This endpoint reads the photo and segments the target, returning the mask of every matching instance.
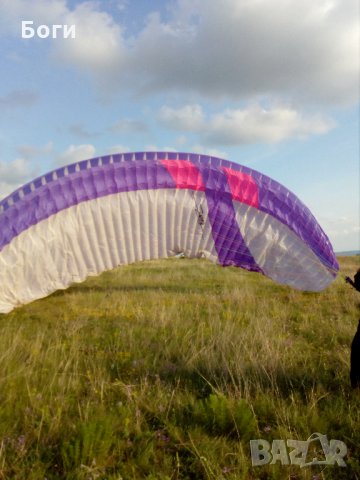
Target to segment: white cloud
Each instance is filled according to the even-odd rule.
[[[228,158],[228,154],[224,151],[214,148],[205,147],[205,146],[197,144],[198,145],[193,145],[191,148],[191,152],[207,155],[214,157],[223,158],[225,159]]]
[[[188,140],[186,136],[185,135],[181,135],[176,139],[176,143],[180,146],[185,146],[188,142]]]
[[[101,10],[101,2],[79,2],[72,10],[64,0],[14,0],[0,3],[0,16],[5,32],[10,28],[19,35],[20,20],[28,17],[36,23],[76,25],[76,39],[50,42],[57,59],[78,69],[90,73],[105,94],[112,90],[122,92],[125,85],[134,93],[164,92],[169,90],[186,95],[192,93],[210,99],[281,98],[312,103],[343,104],[356,102],[358,97],[359,45],[358,4],[353,0],[304,0],[296,2],[292,0],[223,0],[220,7],[218,2],[180,0],[168,5],[166,21],[156,12],[148,16],[141,32],[126,34],[125,28],[114,20],[110,14]]]
[[[0,200],[6,196],[11,193],[17,188],[23,184],[29,181],[36,176],[37,168],[33,165],[27,160],[22,158],[18,158],[9,163],[0,161]]]
[[[26,145],[21,145],[17,147],[17,150],[22,156],[23,157],[27,159],[51,154],[53,151],[53,144],[52,142],[48,142],[48,143],[42,146]]]
[[[56,57],[63,62],[72,64],[77,68],[91,72],[97,78],[101,77],[103,73],[121,66],[122,60],[126,53],[123,43],[121,27],[115,23],[111,16],[107,13],[99,10],[99,4],[96,2],[85,2],[77,5],[73,11],[67,10],[65,17],[65,23],[69,25],[75,25],[76,29],[76,38],[70,42],[66,39],[55,42],[56,53]]]
[[[123,145],[115,145],[111,147],[110,147],[106,150],[108,154],[126,153],[130,151],[130,148]]]
[[[115,66],[119,66],[120,60],[125,53],[125,49],[123,43],[121,26],[115,23],[112,17],[101,9],[100,3],[96,1],[84,1],[76,5],[73,9],[69,8],[65,0],[13,0],[0,2],[0,34],[11,34],[21,38],[21,21],[28,21],[34,22],[30,27],[36,29],[40,25],[44,24],[49,26],[56,25],[75,25],[76,38],[61,38],[63,30],[58,30],[56,41],[46,43],[52,47],[56,59],[61,62],[72,65],[81,70],[89,72],[97,78],[101,77],[101,72],[107,72]]]
[[[141,133],[147,131],[148,127],[147,126],[143,121],[130,119],[123,119],[111,126],[109,130],[114,133]]]
[[[15,185],[10,184],[1,180],[0,183],[0,201],[6,197],[14,191],[17,187],[18,186],[22,185],[21,184]]]
[[[304,0],[297,2],[290,0],[224,0],[219,8],[218,2],[200,2],[178,1],[172,17],[166,24],[158,15],[150,16],[144,29],[134,41],[127,64],[135,75],[133,81],[141,84],[143,92],[159,92],[170,89],[174,91],[194,92],[208,98],[220,98],[241,99],[251,96],[276,96],[300,99],[310,99],[314,102],[325,101],[331,104],[355,101],[358,96],[358,15],[356,3],[340,0]]]
[[[95,156],[96,151],[94,146],[90,144],[83,144],[81,145],[70,145],[65,152],[64,152],[57,157],[57,165],[65,165],[92,158]]]
[[[210,123],[209,133],[204,135],[210,143],[215,143],[233,145],[247,143],[263,142],[276,143],[291,138],[305,138],[312,134],[317,134],[326,133],[332,126],[330,121],[323,120],[319,117],[305,117],[295,110],[287,107],[277,107],[270,109],[264,109],[259,106],[255,106],[244,110],[239,109],[235,110],[228,109],[221,113],[213,116]]]
[[[31,171],[31,164],[26,160],[22,158],[18,158],[9,163],[0,162],[0,178],[4,181],[10,183],[17,183],[27,180],[28,176]]]
[[[169,128],[177,130],[197,132],[203,128],[205,121],[204,114],[201,106],[197,104],[192,105],[186,105],[178,109],[172,108],[168,106],[163,106],[160,111],[159,116],[159,120],[165,125]]]
[[[190,131],[199,135],[203,142],[209,145],[237,145],[260,142],[276,143],[291,138],[305,138],[310,135],[326,133],[333,125],[331,121],[324,119],[317,115],[313,116],[305,116],[293,108],[286,106],[276,106],[265,109],[258,105],[253,105],[245,109],[226,109],[221,112],[206,117],[202,107],[197,105],[189,105],[176,109],[165,106],[161,107],[159,118],[163,125],[174,130],[185,131]]]
[[[122,11],[126,10],[129,4],[129,0],[118,0],[117,3],[117,9],[120,11]]]
[[[98,136],[100,132],[93,132],[86,130],[88,129],[81,124],[79,122],[78,124],[74,124],[69,126],[68,131],[70,134],[83,139],[92,139]]]
[[[35,26],[43,24],[50,25],[59,23],[64,24],[64,19],[68,11],[65,0],[6,0],[1,2],[0,3],[0,32],[3,34],[7,34],[12,33],[21,38],[21,21],[34,21]]]
[[[358,218],[354,215],[345,216],[336,218],[323,217],[319,216],[319,221],[326,234],[328,235],[336,252],[348,251],[356,249],[360,250],[360,227]]]

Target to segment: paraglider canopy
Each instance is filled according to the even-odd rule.
[[[105,156],[79,162],[53,171],[25,185],[0,202],[0,312],[9,312],[15,307],[46,295],[114,267],[143,260],[170,257],[182,252],[187,257],[205,257],[223,266],[231,265],[264,274],[276,281],[301,290],[319,291],[327,287],[336,277],[338,266],[330,241],[307,207],[293,194],[277,182],[256,171],[232,162],[213,157],[195,154],[158,152],[138,152]]]

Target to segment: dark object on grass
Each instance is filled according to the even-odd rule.
[[[352,388],[360,388],[360,319],[359,321],[358,328],[351,345],[350,370],[350,379]],[[348,283],[358,291],[360,292],[360,270],[359,268],[354,277],[354,281],[349,277],[345,277],[345,281]]]
[[[354,276],[354,280],[352,280],[349,276],[345,277],[345,281],[351,285],[358,291],[360,292],[360,269],[358,269],[358,270]]]
[[[359,321],[358,328],[351,345],[351,352],[350,365],[351,363],[350,372],[350,376],[351,384],[352,388],[360,388],[360,319]]]

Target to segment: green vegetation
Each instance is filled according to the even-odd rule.
[[[210,479],[360,479],[360,393],[351,391],[349,384],[349,364],[350,346],[359,318],[360,295],[346,284],[341,276],[325,291],[317,294],[300,292],[276,284],[263,276],[232,268],[221,268],[202,260],[171,259],[122,267],[18,309],[0,318],[0,479],[38,480],[43,479],[147,479],[151,480]],[[306,439],[314,432],[326,434],[329,439],[339,439],[347,444],[346,468],[330,465],[300,467],[280,464],[251,467],[250,439]],[[353,274],[359,266],[359,257],[340,258],[342,274]]]

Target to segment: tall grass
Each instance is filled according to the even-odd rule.
[[[175,479],[360,479],[360,394],[351,390],[349,384],[349,351],[359,316],[359,294],[346,285],[341,275],[324,293],[303,293],[276,284],[264,277],[233,268],[221,268],[202,260],[171,259],[122,267],[18,309],[7,315],[0,315],[0,479],[49,479]],[[280,464],[252,467],[249,444],[250,439],[307,439],[315,431],[347,444],[346,468],[330,465],[303,467]],[[359,257],[340,258],[342,274],[352,274],[359,266]]]

